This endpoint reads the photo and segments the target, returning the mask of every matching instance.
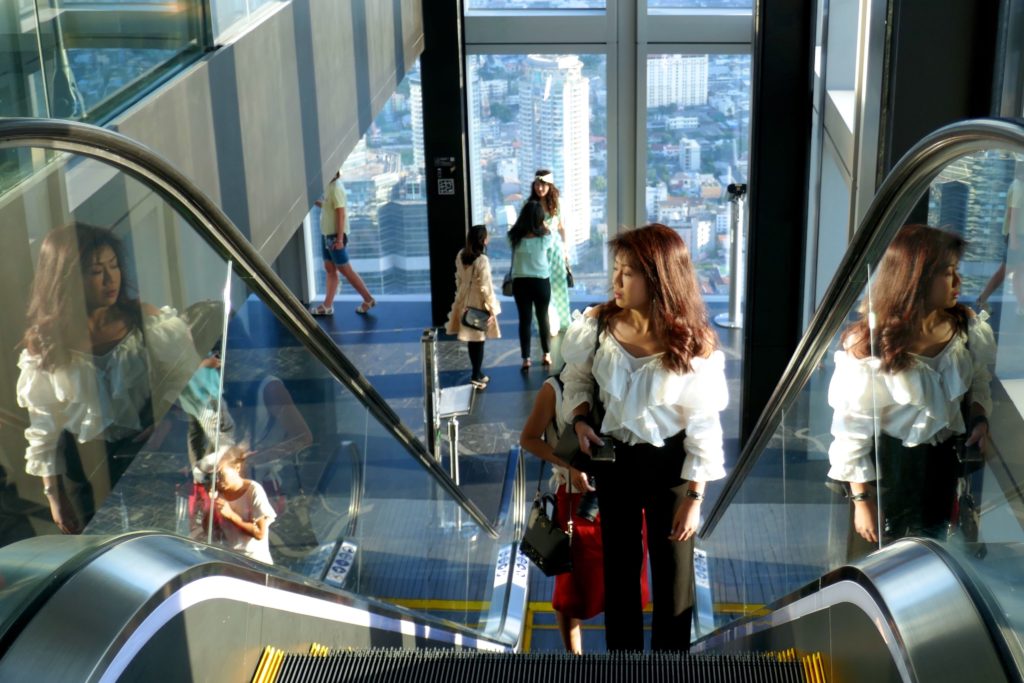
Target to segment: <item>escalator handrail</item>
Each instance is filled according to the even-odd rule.
[[[250,280],[248,285],[330,373],[357,398],[475,522],[493,538],[498,538],[498,530],[458,486],[361,373],[338,348],[334,342],[220,208],[189,180],[158,154],[142,144],[113,131],[78,122],[48,119],[11,118],[0,120],[0,150],[29,146],[82,155],[99,160],[139,180],[160,194],[168,203],[193,220],[193,224],[222,256],[235,262]]]
[[[104,613],[89,619],[91,631],[83,636],[85,640],[110,636],[111,649],[91,651],[98,659],[91,664],[107,666],[116,651],[125,645],[124,637],[140,628],[144,621],[181,588],[190,582],[213,577],[241,580],[253,584],[258,589],[278,589],[294,595],[352,607],[422,624],[430,628],[485,643],[496,649],[507,650],[510,645],[467,625],[408,609],[387,601],[314,582],[281,567],[264,564],[228,550],[163,532],[143,531],[108,537],[93,537],[100,541],[99,545],[76,554],[49,572],[27,599],[20,601],[14,610],[18,617],[3,624],[5,630],[0,634],[0,659],[6,664],[19,643],[35,643],[42,649],[53,648],[53,643],[26,638],[32,631],[46,633],[55,642],[65,635],[52,627],[61,614],[50,607],[56,599],[77,603],[83,576],[87,586],[98,579],[105,585],[91,594],[104,594]],[[68,539],[39,536],[23,540],[4,549],[21,546],[28,555]],[[130,588],[108,590],[131,575]],[[34,667],[25,666],[23,670],[38,670],[39,659],[33,655]],[[147,566],[147,572],[132,574],[132,567]],[[48,610],[41,625],[36,623],[44,610]],[[83,647],[80,639],[72,649]],[[117,566],[101,567],[102,562]]]
[[[1021,681],[1015,646],[1007,634],[1014,633],[1003,616],[981,597],[976,583],[959,559],[942,545],[929,539],[904,538],[869,556],[831,570],[806,585],[765,605],[755,614],[731,621],[691,644],[691,652],[712,652],[763,639],[774,629],[784,630],[788,639],[802,632],[797,622],[804,617],[846,603],[859,609],[868,617],[887,648],[903,680],[950,680]],[[836,630],[848,623],[847,618],[836,619]],[[838,629],[830,637],[842,638]],[[840,671],[846,665],[836,659]]]
[[[948,164],[964,155],[996,148],[1024,154],[1024,120],[984,118],[963,121],[944,126],[925,137],[906,153],[884,180],[870,205],[805,333],[753,430],[723,491],[708,515],[700,533],[702,539],[711,535],[773,436],[780,420],[813,373],[862,292],[866,279],[861,277],[866,265],[877,263],[907,215],[920,200],[934,178]]]

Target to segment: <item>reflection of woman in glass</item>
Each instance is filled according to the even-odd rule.
[[[544,225],[550,232],[557,232],[562,241],[566,264],[569,260],[569,252],[564,224],[560,208],[560,192],[555,184],[552,172],[547,169],[540,169],[535,172],[535,177],[531,185],[530,200],[539,202],[544,210]],[[567,283],[561,264],[557,264],[550,273],[551,291],[551,303],[560,318],[557,322],[551,321],[550,326],[552,330],[567,328],[570,321],[570,308]]]
[[[133,298],[125,281],[121,243],[107,230],[78,223],[52,230],[43,241],[30,296],[17,391],[19,405],[28,409],[30,425],[26,432],[26,472],[41,478],[54,522],[64,533],[78,533],[94,514],[92,483],[108,476],[111,487],[119,479],[146,438],[154,422],[179,395],[201,363],[186,325],[170,308],[158,309]],[[91,442],[105,447],[106,458],[87,472],[78,445]]]
[[[962,469],[957,456],[957,436],[963,447],[985,448],[988,435],[987,415],[991,409],[989,364],[994,360],[994,339],[990,326],[957,301],[962,283],[957,268],[966,244],[959,236],[921,224],[902,227],[881,260],[860,320],[851,325],[842,335],[842,349],[835,353],[835,371],[829,389],[829,403],[834,409],[829,477],[850,484],[855,531],[866,540],[877,544],[879,526],[876,481],[882,492],[882,534],[885,541],[911,535],[943,537],[952,512],[957,478]],[[876,471],[874,415],[881,429]],[[874,331],[868,326],[872,314],[878,323]]]

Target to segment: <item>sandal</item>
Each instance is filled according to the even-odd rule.
[[[376,300],[372,298],[368,301],[364,301],[360,306],[355,309],[356,314],[366,315],[376,304]]]
[[[329,308],[326,307],[322,304],[316,306],[309,309],[309,311],[314,317],[332,316],[334,311],[333,312],[333,307]]]
[[[550,354],[544,354],[542,360],[542,366],[546,368],[550,368],[552,364],[552,360]]]
[[[528,358],[522,360],[523,362],[521,368],[521,372],[527,372],[532,365],[532,360]]]

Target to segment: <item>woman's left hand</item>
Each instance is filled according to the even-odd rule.
[[[967,447],[977,445],[981,453],[985,454],[987,450],[989,427],[987,422],[979,422],[971,431],[965,443]]]
[[[678,506],[674,515],[672,528],[668,538],[672,541],[687,541],[695,536],[700,520],[700,501],[686,496]]]
[[[569,467],[569,474],[570,480],[574,493],[587,492],[591,492],[595,490],[593,486],[590,485],[587,474],[575,468]]]

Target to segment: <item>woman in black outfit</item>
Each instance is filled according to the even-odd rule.
[[[537,318],[542,352],[542,362],[545,367],[551,366],[548,308],[551,298],[550,274],[558,268],[564,268],[564,255],[560,238],[545,226],[545,212],[540,202],[531,199],[525,204],[509,234],[513,252],[512,263],[513,293],[519,316],[519,333],[523,372],[533,364],[530,357],[531,307]]]

